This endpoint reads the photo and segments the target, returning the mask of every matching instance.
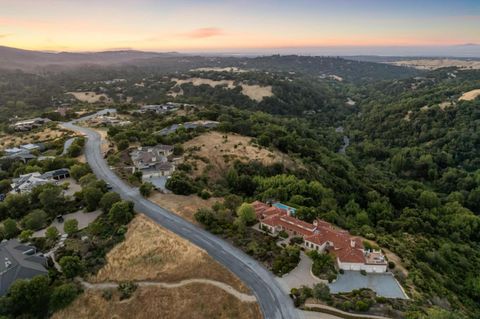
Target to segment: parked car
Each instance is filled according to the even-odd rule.
[[[62,223],[64,222],[64,219],[62,215],[57,215],[56,218],[57,222]]]

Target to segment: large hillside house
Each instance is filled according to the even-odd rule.
[[[159,131],[155,133],[157,135],[166,136],[177,131],[177,130],[181,128],[185,128],[186,130],[190,130],[194,129],[201,128],[209,129],[217,127],[220,123],[216,121],[202,120],[196,120],[198,121],[191,122],[187,122],[179,124],[174,124]]]
[[[294,209],[285,205],[278,203],[272,205],[257,201],[251,204],[254,208],[261,227],[267,230],[274,235],[284,231],[291,236],[298,236],[304,238],[304,248],[311,250],[316,250],[320,252],[331,253],[335,256],[338,268],[345,270],[352,270],[379,273],[387,271],[387,263],[383,254],[379,251],[365,249],[360,238],[352,236],[345,230],[338,229],[329,223],[322,220],[315,220],[312,224],[298,219],[293,216]]]
[[[69,169],[65,168],[51,171],[42,174],[38,172],[29,173],[27,174],[21,175],[17,178],[13,179],[11,186],[12,190],[11,193],[28,193],[32,191],[35,187],[46,184],[50,183],[55,184],[59,181],[69,177],[70,173]]]
[[[30,279],[38,275],[47,275],[48,271],[45,267],[47,263],[46,259],[42,256],[38,254],[35,247],[22,244],[17,239],[13,239],[8,241],[2,241],[0,244],[0,296],[5,295],[12,284],[18,279]]]
[[[142,172],[143,179],[147,179],[152,177],[167,176],[171,175],[174,171],[175,167],[173,163],[169,161],[169,157],[173,154],[173,146],[167,145],[156,145],[158,146],[146,147],[140,147],[130,153],[131,158],[134,165],[136,169]]]
[[[18,122],[14,123],[12,126],[15,131],[29,131],[33,129],[41,126],[49,122],[50,122],[50,120],[46,118],[33,118],[35,119],[31,119]]]
[[[144,105],[140,107],[139,113],[144,113],[151,112],[159,114],[162,114],[170,111],[174,111],[178,109],[178,105],[174,103],[165,103],[167,104],[155,105]]]

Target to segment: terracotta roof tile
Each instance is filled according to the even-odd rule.
[[[317,230],[315,234],[305,238],[305,240],[314,243],[318,245],[322,245],[327,242],[332,246],[329,250],[337,256],[341,262],[346,262],[365,263],[365,259],[363,251],[363,244],[359,238],[351,236],[349,233],[343,230],[336,230],[330,226],[326,228],[324,223]]]
[[[288,231],[295,232],[300,235],[307,236],[312,235],[315,229],[313,225],[302,221],[295,218],[287,215],[283,210],[282,213],[277,215],[273,215],[262,220],[262,223],[274,227],[280,226]]]

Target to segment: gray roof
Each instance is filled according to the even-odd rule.
[[[155,133],[155,134],[164,136],[174,132],[181,127],[183,127],[186,129],[195,129],[199,127],[209,128],[213,128],[219,125],[219,122],[215,121],[203,120],[197,120],[199,121],[190,122],[186,122],[182,124],[174,124],[159,131]]]
[[[41,178],[48,179],[53,178],[58,176],[69,175],[70,173],[69,169],[65,168],[61,168],[61,169],[54,170],[46,172],[40,176]]]
[[[170,155],[169,153],[173,151],[173,146],[167,145],[158,145],[156,146],[146,147],[142,147],[132,151],[130,155],[135,166],[142,169],[152,166],[159,163],[167,162],[168,160],[166,156]]]
[[[155,169],[157,170],[164,171],[168,171],[172,169],[173,168],[173,164],[169,162],[163,162],[165,163],[160,163],[155,165]]]
[[[18,240],[14,239],[0,243],[0,296],[5,295],[8,291],[9,287],[18,279],[29,279],[38,275],[47,274],[48,272],[45,268],[46,262],[45,258],[34,254],[36,251],[35,247],[21,244]]]
[[[22,151],[15,153],[3,156],[2,159],[18,159],[25,160],[32,159],[36,158],[36,156],[32,154],[27,150],[22,150]]]

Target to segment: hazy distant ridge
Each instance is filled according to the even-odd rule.
[[[85,53],[75,53],[67,52],[53,53],[38,51],[26,50],[8,47],[0,46],[0,68],[17,68],[26,70],[53,65],[64,66],[76,66],[86,64],[95,64],[104,65],[122,63],[142,59],[179,55],[175,53],[161,53],[137,51],[132,50],[112,51]]]

